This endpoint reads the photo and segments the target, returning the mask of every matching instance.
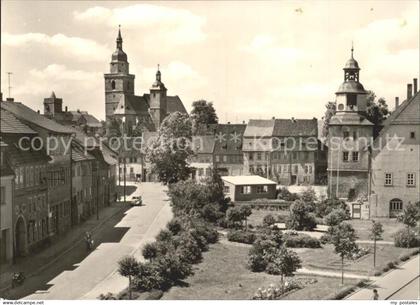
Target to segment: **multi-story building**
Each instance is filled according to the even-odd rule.
[[[215,141],[215,137],[210,135],[205,135],[203,136],[193,136],[192,141],[192,147],[194,154],[189,158],[190,165],[193,169],[192,177],[198,181],[202,181],[207,178],[211,176],[211,173],[214,166],[214,157]]]
[[[243,174],[243,155],[242,146],[243,136],[246,128],[246,124],[217,124],[215,128],[215,136],[214,159],[214,166],[220,175],[225,176],[237,176]]]
[[[44,114],[47,118],[52,119],[59,123],[63,125],[70,126],[74,127],[90,136],[94,136],[97,134],[103,134],[101,122],[92,115],[85,111],[69,111],[66,106],[63,112],[63,102],[62,98],[57,98],[54,92],[52,92],[50,97],[44,99]]]
[[[49,222],[49,235],[52,236],[59,234],[68,230],[74,222],[75,217],[72,217],[72,213],[78,209],[72,201],[71,172],[71,148],[73,129],[59,124],[51,120],[36,112],[19,102],[3,101],[1,104],[1,108],[10,112],[26,125],[36,132],[39,142],[39,146],[46,150],[47,155],[52,159],[48,163],[46,170],[46,179],[48,191],[47,196],[47,202]],[[26,176],[30,176],[34,168],[30,167],[26,169]],[[29,179],[29,187],[33,184]]]
[[[13,171],[6,161],[6,153],[8,145],[4,142],[0,140],[0,265],[11,262],[13,258],[13,187],[14,173]],[[3,119],[2,121],[1,127],[3,127]]]
[[[372,217],[394,217],[401,213],[407,203],[415,203],[420,202],[420,185],[419,181],[420,173],[420,92],[417,92],[417,79],[414,79],[414,96],[412,96],[413,89],[410,83],[407,89],[407,99],[400,105],[396,104],[396,108],[385,122],[384,126],[379,135],[375,140],[371,148],[372,153],[371,172],[370,215]]]
[[[366,110],[367,106],[366,95],[367,93],[360,82],[359,73],[360,69],[358,63],[353,57],[353,47],[351,53],[351,57],[346,63],[344,69],[344,81],[340,86],[336,94],[336,112],[329,122],[328,153],[328,163],[329,197],[343,198],[353,202],[357,199],[368,196],[369,158],[368,146],[370,145],[373,135],[373,125],[366,117]]]
[[[270,120],[250,120],[247,126],[243,137],[244,167],[245,174],[256,174],[266,178],[271,179],[285,185],[298,184],[316,184],[323,183],[322,179],[325,175],[326,161],[326,149],[321,144],[318,138],[318,128],[316,119],[277,119],[273,118]]]
[[[43,246],[48,242],[49,238],[51,220],[49,216],[47,179],[46,178],[50,159],[42,148],[38,149],[40,146],[39,134],[33,129],[22,122],[13,114],[3,108],[3,104],[7,102],[2,102],[1,115],[1,134],[2,140],[7,144],[7,148],[3,156],[4,160],[14,172],[15,180],[13,184],[13,210],[12,217],[8,220],[13,222],[14,256],[24,256]]]

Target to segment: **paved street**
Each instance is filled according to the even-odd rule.
[[[131,208],[121,217],[116,216],[106,225],[93,236],[97,248],[84,259],[78,260],[80,249],[75,249],[71,251],[62,259],[45,270],[38,276],[28,279],[24,286],[30,287],[34,285],[37,287],[36,291],[28,295],[25,299],[96,299],[100,293],[113,292],[118,292],[126,287],[128,280],[120,276],[116,272],[118,260],[125,255],[133,254],[137,256],[141,255],[142,245],[151,240],[166,224],[172,216],[171,209],[166,195],[164,186],[154,183],[142,183],[139,189],[128,198],[141,194],[143,198],[144,206]],[[47,283],[44,279],[50,279]]]
[[[419,263],[420,257],[417,255],[402,265],[398,266],[398,268],[390,272],[379,278],[371,284],[369,288],[361,289],[352,295],[347,299],[354,300],[365,300],[372,299],[372,291],[375,287],[378,291],[380,300],[389,299],[387,298],[391,297],[395,299],[395,295],[405,298],[404,295],[412,295],[413,289],[416,288],[412,286],[416,284],[411,283],[400,291],[399,290],[402,286],[403,287],[414,279],[419,277],[419,272],[420,268]],[[393,294],[398,291],[399,291],[397,294]]]
[[[392,300],[419,300],[420,298],[420,277],[416,277],[418,278],[416,279],[387,299]]]

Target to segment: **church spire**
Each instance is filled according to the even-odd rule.
[[[160,66],[158,63],[157,68],[156,77],[156,81],[161,82],[161,77]]]
[[[353,59],[353,53],[354,51],[353,42],[352,40],[351,54],[351,58]]]
[[[117,35],[116,43],[117,49],[122,50],[122,44],[123,40],[121,34],[121,25],[119,25],[118,32],[118,37]]]

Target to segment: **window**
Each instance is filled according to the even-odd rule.
[[[294,168],[294,173],[297,174],[298,174],[298,165],[295,165]]]
[[[0,205],[2,205],[6,204],[5,193],[5,187],[1,187],[0,190]]]
[[[353,131],[353,140],[357,140],[357,131]]]
[[[393,184],[392,173],[385,173],[385,186],[392,186]]]
[[[265,185],[263,187],[263,192],[266,193],[268,192],[268,187],[269,186]]]
[[[308,166],[306,164],[305,166],[305,174],[307,174],[309,170]]]
[[[308,166],[309,170],[309,173],[312,174],[312,166],[310,165]]]
[[[349,160],[349,152],[343,152],[343,162],[348,162]]]
[[[241,189],[241,193],[244,194],[250,194],[251,192],[251,186],[242,186]]]
[[[111,82],[111,87],[113,91],[116,87],[115,81],[113,79]]]
[[[416,184],[415,177],[415,173],[408,173],[407,176],[407,186],[415,186]]]
[[[398,211],[402,210],[403,204],[403,202],[399,199],[392,199],[390,202],[390,210],[393,211]]]
[[[415,139],[415,132],[410,132],[410,137],[411,139]]]
[[[257,186],[256,191],[256,193],[263,193],[263,186],[259,186],[261,185]]]
[[[203,176],[204,172],[204,169],[203,168],[199,168],[198,170],[198,174],[199,176]]]
[[[223,157],[223,162],[227,162],[227,156],[225,154]]]
[[[349,131],[344,131],[343,134],[343,138],[347,140],[350,136],[350,135]]]
[[[229,193],[230,189],[228,185],[227,187],[226,185],[223,187],[224,193]]]
[[[358,162],[359,160],[359,152],[352,152],[352,161],[354,162]]]
[[[249,153],[249,160],[253,160],[253,153]]]
[[[262,156],[260,152],[258,152],[257,155],[257,160],[261,160],[262,158]]]

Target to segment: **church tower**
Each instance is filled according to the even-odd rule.
[[[158,69],[156,75],[156,79],[151,88],[150,89],[150,107],[149,111],[155,126],[156,130],[158,130],[163,120],[167,114],[167,90],[165,86],[161,80],[161,73],[159,69],[159,64]]]
[[[328,151],[329,196],[333,198],[344,198],[350,201],[353,201],[368,194],[369,177],[369,153],[367,149],[373,136],[373,124],[366,118],[367,98],[366,100],[367,93],[360,81],[360,69],[358,63],[353,57],[353,46],[351,52],[351,57],[346,63],[344,69],[344,81],[340,86],[336,94],[336,112],[329,122]]]
[[[119,27],[116,43],[116,50],[112,55],[112,59],[110,65],[110,73],[104,74],[105,82],[105,94],[106,118],[112,117],[118,106],[125,109],[119,109],[120,113],[125,111],[127,96],[134,95],[134,82],[135,76],[129,73],[129,64],[127,60],[127,56],[122,47],[123,41],[120,28]]]

